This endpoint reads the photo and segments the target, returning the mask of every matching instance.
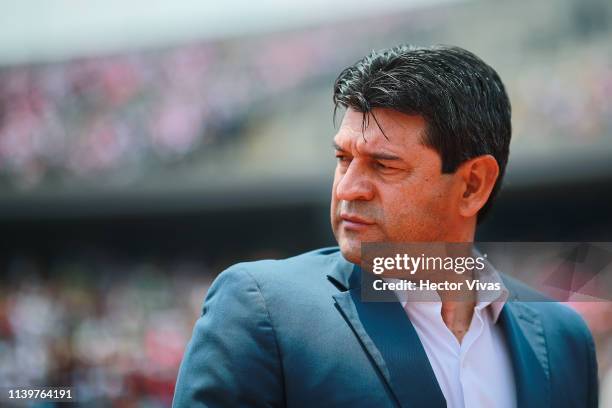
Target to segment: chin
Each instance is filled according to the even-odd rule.
[[[340,240],[339,244],[340,250],[344,258],[349,262],[356,264],[361,264],[361,246],[360,242],[351,242],[350,240],[344,239],[345,240]]]

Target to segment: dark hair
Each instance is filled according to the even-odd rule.
[[[370,114],[379,126],[378,121],[371,111],[375,108],[389,108],[403,113],[420,115],[425,119],[427,126],[423,140],[424,144],[433,148],[442,156],[442,173],[453,173],[463,161],[482,155],[490,154],[496,159],[500,169],[500,173],[490,197],[478,214],[478,222],[490,208],[501,185],[508,158],[511,133],[511,106],[502,82],[496,71],[471,52],[458,47],[448,46],[417,47],[405,45],[373,52],[341,72],[334,84],[334,119],[338,107],[351,108],[364,114],[363,128],[367,127]]]

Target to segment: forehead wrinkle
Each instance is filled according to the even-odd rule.
[[[366,129],[362,129],[362,112],[347,110],[339,132],[334,141],[342,141],[344,150],[349,149],[360,155],[371,156],[377,153],[396,156],[403,160],[406,149],[413,145],[423,145],[422,141],[423,131],[418,131],[415,126],[401,120],[404,115],[417,121],[416,125],[425,119],[417,115],[410,115],[387,109],[377,109],[380,123],[385,130],[386,138],[376,123],[371,120]]]
[[[377,136],[367,135],[367,140],[363,139],[361,130],[356,130],[347,126],[345,130],[335,137],[332,143],[335,149],[341,151],[355,155],[365,156],[380,160],[403,160],[400,154],[396,153],[392,150],[385,148],[385,146],[389,146],[390,140],[380,138],[384,136],[375,135]]]
[[[368,157],[380,160],[403,160],[400,153],[395,153],[392,149],[387,149],[383,143],[379,143],[373,142],[367,143],[361,139],[356,139],[355,148],[359,154]],[[388,140],[384,139],[383,142],[390,143]]]

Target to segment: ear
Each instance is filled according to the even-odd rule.
[[[495,158],[491,155],[482,155],[469,160],[461,164],[458,169],[457,173],[461,179],[462,194],[460,198],[459,209],[461,215],[468,218],[476,216],[478,212],[486,203],[492,191],[499,174],[499,166]]]

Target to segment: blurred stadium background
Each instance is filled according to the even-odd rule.
[[[72,385],[86,406],[169,406],[182,353],[212,278],[235,261],[285,256],[334,243],[328,220],[328,205],[334,162],[331,141],[334,131],[331,96],[333,80],[339,71],[371,50],[408,42],[414,44],[451,43],[472,50],[499,71],[513,102],[513,144],[505,187],[493,212],[477,233],[480,241],[612,241],[612,3],[603,0],[483,1],[443,1],[325,2],[320,0],[291,4],[277,0],[260,1],[256,7],[245,1],[206,2],[130,1],[1,1],[0,31],[0,385]],[[612,310],[608,302],[573,305],[585,316],[596,337],[604,406],[612,406]]]

